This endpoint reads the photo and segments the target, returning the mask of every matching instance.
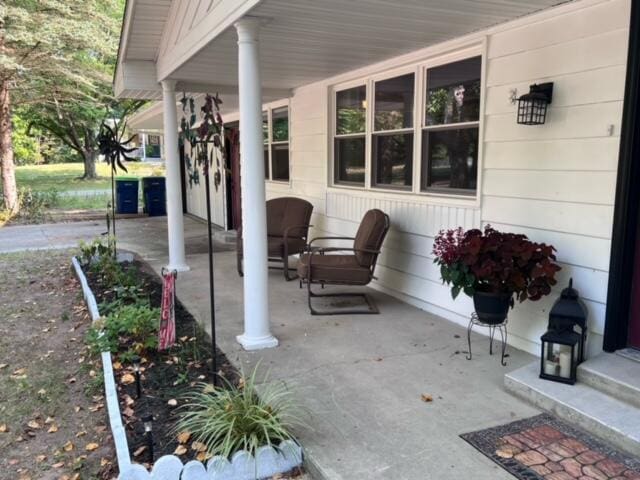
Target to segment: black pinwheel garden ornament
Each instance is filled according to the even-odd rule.
[[[118,169],[128,172],[126,167],[122,161],[134,159],[129,155],[137,148],[128,146],[134,137],[124,140],[124,135],[126,128],[126,124],[119,125],[118,121],[113,121],[113,128],[105,122],[102,123],[98,137],[98,145],[100,153],[111,167],[111,193],[112,197],[111,201],[110,210],[107,214],[107,227],[110,234],[112,225],[114,248],[115,253],[115,236],[116,232],[115,217],[115,174]]]

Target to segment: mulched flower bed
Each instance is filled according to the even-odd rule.
[[[133,368],[128,359],[113,355],[114,371],[119,392],[121,412],[126,428],[132,460],[146,464],[150,459],[141,418],[148,414],[153,414],[154,458],[174,453],[179,445],[176,433],[172,430],[177,418],[177,410],[185,393],[198,387],[198,383],[211,382],[211,338],[200,328],[195,319],[180,302],[176,300],[175,311],[177,345],[163,353],[155,350],[145,352],[141,357],[141,376],[142,394],[139,400],[136,394],[136,383],[132,382]],[[123,264],[125,270],[133,269],[150,301],[152,307],[161,307],[162,279],[145,264],[136,261]],[[97,275],[85,271],[98,304],[115,299],[115,292],[104,287]],[[218,373],[236,385],[240,376],[221,351],[216,350]],[[194,459],[205,460],[207,455],[191,447],[193,442],[184,442],[187,451],[179,456],[185,462]]]

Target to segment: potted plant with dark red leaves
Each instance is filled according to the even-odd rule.
[[[481,321],[488,324],[500,324],[506,319],[509,307],[513,307],[515,298],[522,302],[529,300],[535,301],[550,293],[552,286],[556,284],[555,274],[562,268],[556,263],[555,248],[550,245],[530,241],[525,235],[519,234],[500,232],[487,225],[483,231],[476,229],[465,231],[461,228],[445,231],[440,231],[434,242],[433,253],[435,257],[434,263],[439,265],[443,282],[451,286],[451,292],[454,299],[462,292],[473,298],[476,313]]]

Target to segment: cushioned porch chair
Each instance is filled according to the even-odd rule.
[[[298,277],[291,275],[288,260],[291,255],[302,253],[306,245],[313,205],[308,201],[294,197],[282,197],[269,200],[266,203],[268,262],[282,262],[283,267],[268,267],[283,269],[285,279],[289,281]],[[237,267],[239,275],[243,277],[243,247],[242,230],[240,228],[237,236]]]
[[[374,302],[367,294],[348,292],[319,294],[312,291],[311,284],[330,285],[366,286],[374,277],[374,271],[379,253],[390,224],[389,216],[380,210],[374,209],[366,212],[362,220],[355,237],[319,237],[312,240],[307,247],[298,264],[298,275],[301,283],[306,282],[308,293],[308,304],[312,315],[361,314],[371,314],[380,313]],[[311,299],[315,297],[355,297],[362,298],[367,305],[367,309],[344,309],[333,311],[321,311],[314,308]],[[314,247],[313,243],[319,240],[353,240],[353,247]],[[335,254],[338,252],[353,252],[349,254]]]

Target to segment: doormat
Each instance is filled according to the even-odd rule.
[[[517,478],[525,480],[555,480],[588,479],[607,480],[611,479],[626,480],[640,480],[640,459],[629,456],[578,430],[548,414],[544,414],[500,426],[461,435],[463,439]]]

